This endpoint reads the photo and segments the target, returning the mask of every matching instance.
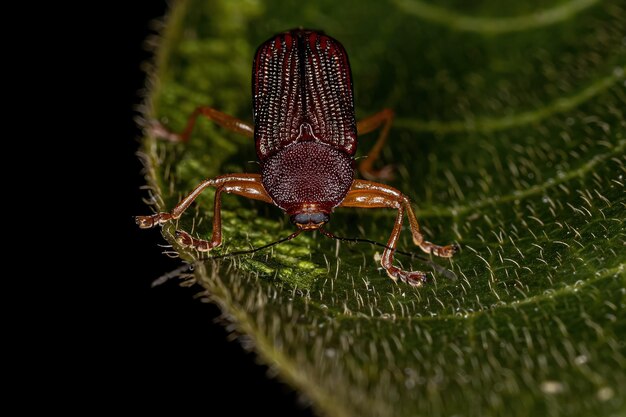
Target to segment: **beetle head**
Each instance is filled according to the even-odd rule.
[[[314,230],[319,228],[329,221],[330,218],[329,213],[321,209],[318,205],[312,204],[306,204],[299,207],[290,214],[290,221],[301,230]]]
[[[306,230],[311,230],[320,228],[324,224],[329,221],[329,215],[320,211],[315,213],[299,213],[291,216],[290,219],[292,223],[296,225],[299,229]]]

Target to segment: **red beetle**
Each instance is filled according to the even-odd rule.
[[[228,129],[254,138],[262,174],[228,174],[203,181],[171,211],[135,218],[141,228],[149,228],[179,218],[205,188],[216,187],[212,236],[210,241],[197,239],[182,231],[177,232],[178,242],[201,251],[207,251],[221,244],[221,193],[230,193],[270,203],[284,210],[298,229],[289,238],[296,237],[302,230],[319,230],[327,236],[334,236],[322,228],[336,207],[389,208],[397,210],[395,223],[380,263],[392,279],[398,279],[413,285],[420,285],[427,275],[423,272],[402,270],[392,264],[404,216],[408,217],[414,243],[427,253],[450,258],[457,250],[457,245],[439,246],[426,241],[421,233],[408,197],[395,188],[367,180],[354,179],[355,154],[358,142],[357,136],[382,127],[378,140],[367,156],[359,165],[360,172],[369,179],[389,176],[389,167],[374,172],[373,165],[386,139],[393,117],[393,111],[385,109],[357,123],[355,118],[351,72],[346,51],[338,41],[318,31],[295,29],[275,36],[259,46],[254,58],[252,85],[254,117],[254,126],[209,107],[200,107],[195,110],[181,134],[172,133],[157,124],[157,134],[170,140],[187,142],[191,135],[197,116],[202,115]]]

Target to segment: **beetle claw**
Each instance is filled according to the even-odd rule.
[[[427,273],[420,271],[405,271],[395,267],[393,267],[387,270],[388,275],[395,281],[399,279],[401,281],[414,287],[419,287],[425,282],[427,277]]]
[[[159,222],[155,221],[155,215],[151,215],[149,216],[137,216],[135,217],[135,221],[138,226],[143,229],[148,229],[154,227]]]
[[[451,257],[455,254],[460,250],[460,246],[456,244],[452,244],[440,248],[437,254],[438,256],[443,257],[447,257],[445,258]]]
[[[145,229],[151,228],[155,225],[152,219],[152,216],[135,216],[135,222],[140,228]]]

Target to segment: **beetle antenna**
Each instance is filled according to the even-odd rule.
[[[400,254],[421,260],[433,267],[438,272],[445,276],[447,279],[456,280],[457,276],[451,271],[431,261],[430,259],[418,254],[403,251],[392,248],[385,244],[372,240],[364,238],[349,238],[337,236],[330,232],[322,228],[317,229],[327,237],[341,241],[344,241],[354,243],[367,243],[387,249],[393,250],[395,253]]]
[[[415,254],[407,252],[392,248],[382,243],[372,240],[364,238],[353,238],[341,237],[337,236],[330,232],[320,227],[320,232],[327,237],[338,240],[343,241],[354,243],[367,243],[387,249],[394,250],[395,253],[418,258],[423,260],[427,259]]]
[[[224,254],[206,257],[201,260],[219,259],[236,256],[253,253],[273,246],[287,241],[292,239],[298,236],[302,231],[300,228],[293,233],[288,236],[267,244],[259,247],[246,250],[237,251],[231,252]]]

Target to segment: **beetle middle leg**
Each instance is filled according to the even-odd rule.
[[[262,201],[272,204],[272,200],[265,190],[261,182],[260,174],[229,174],[206,180],[197,186],[189,195],[184,198],[169,212],[163,212],[148,216],[136,216],[136,223],[142,228],[150,228],[179,218],[197,197],[208,187],[215,187],[214,211],[212,236],[210,241],[203,240],[194,238],[186,232],[177,230],[177,238],[181,244],[193,247],[200,251],[207,251],[221,244],[222,240],[221,225],[221,194],[224,192]]]
[[[200,106],[195,109],[193,113],[189,116],[186,126],[181,133],[175,133],[163,126],[160,122],[154,121],[150,127],[153,134],[161,138],[174,142],[180,142],[187,143],[194,128],[197,118],[201,115],[215,122],[226,129],[243,135],[252,138],[254,135],[254,127],[248,123],[208,106]]]
[[[340,207],[377,208],[392,208],[398,211],[393,229],[382,257],[381,264],[393,280],[399,279],[404,282],[417,286],[421,285],[427,274],[420,271],[405,271],[393,265],[394,255],[400,234],[404,215],[408,217],[413,240],[424,252],[441,257],[451,257],[459,248],[455,245],[440,246],[425,240],[419,229],[419,225],[408,198],[395,188],[378,183],[362,180],[355,180]]]
[[[381,127],[381,130],[377,140],[365,158],[362,159],[358,167],[359,170],[364,177],[368,179],[390,180],[393,179],[393,167],[388,165],[379,170],[374,170],[373,165],[380,155],[388,136],[389,132],[394,116],[393,110],[386,108],[368,117],[357,122],[357,132],[359,136],[373,131]]]

